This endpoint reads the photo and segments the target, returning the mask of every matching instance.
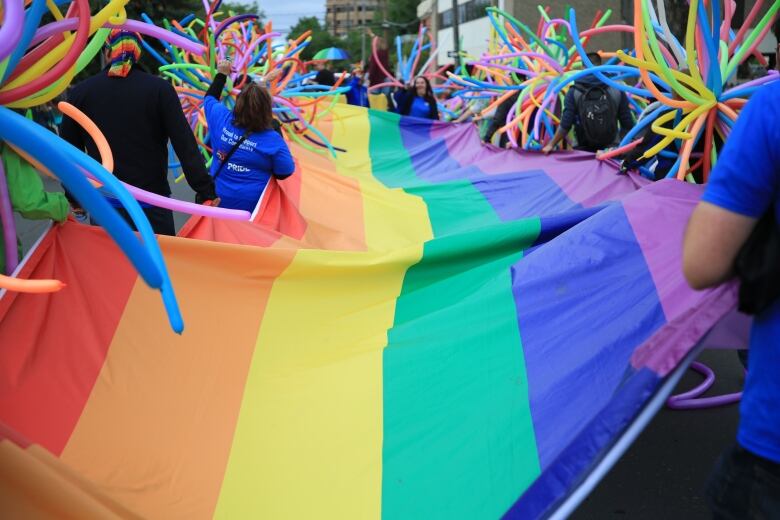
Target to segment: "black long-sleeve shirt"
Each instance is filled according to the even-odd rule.
[[[109,77],[105,71],[84,81],[73,88],[67,100],[82,111],[98,126],[110,145],[114,160],[114,173],[120,180],[147,191],[166,196],[171,193],[167,178],[169,139],[180,162],[187,181],[196,192],[200,201],[216,198],[213,179],[209,176],[192,131],[184,115],[175,89],[163,79],[134,69],[124,78]],[[81,127],[70,118],[64,117],[61,136],[79,149],[86,149],[90,156],[100,161],[100,155],[94,142]]]

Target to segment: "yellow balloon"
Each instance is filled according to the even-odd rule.
[[[698,117],[712,108],[713,104],[701,106],[686,116],[673,130],[663,129],[663,132],[656,132],[662,135],[667,134],[658,144],[650,148],[643,154],[642,158],[646,159],[654,156],[676,139],[689,139],[693,136],[690,133],[684,132],[681,129],[687,128],[690,123]],[[653,131],[657,130],[656,124],[670,120],[674,116],[674,112],[670,112],[671,117],[666,117],[668,113],[658,119],[652,126]],[[660,120],[665,117],[664,121]]]
[[[73,79],[76,73],[76,66],[74,65],[71,69],[58,79],[51,85],[41,91],[6,105],[10,108],[29,108],[40,105],[52,100],[65,91]]]
[[[74,34],[68,34],[65,38],[63,42],[20,75],[13,81],[5,85],[0,91],[7,91],[27,83],[35,78],[39,77],[52,67],[63,58],[72,45],[75,38]],[[115,14],[127,4],[129,0],[111,0],[104,8],[91,18],[89,30],[90,35],[105,24],[111,16]]]

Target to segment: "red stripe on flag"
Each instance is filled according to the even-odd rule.
[[[75,427],[103,364],[108,349],[137,276],[132,267],[102,229],[68,222],[51,230],[20,273],[22,278],[56,278],[68,284],[61,292],[46,294],[8,294],[0,300],[0,345],[7,348],[0,348],[0,421],[33,442],[41,445],[56,455],[60,454]],[[84,265],[96,265],[110,263],[111,270],[85,269]]]

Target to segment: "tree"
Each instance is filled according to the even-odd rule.
[[[154,24],[160,27],[164,27],[163,20],[177,21],[192,13],[201,18],[205,18],[205,12],[202,2],[198,0],[130,0],[125,7],[129,19],[142,20],[141,14],[149,16]],[[224,14],[220,19],[226,18],[230,12],[237,14],[258,14],[262,23],[265,19],[265,15],[256,1],[251,4],[244,4],[236,2],[223,2],[218,10]],[[77,77],[77,81],[97,73],[100,69],[100,59],[95,58]],[[140,62],[141,66],[149,71],[156,71],[160,64],[148,53],[144,52]],[[150,45],[162,55],[166,54],[164,48],[153,38],[145,38],[144,41]],[[105,4],[100,0],[90,0],[91,12],[94,13],[100,10]],[[54,21],[52,17],[43,21]]]
[[[288,38],[295,39],[307,31],[312,31],[312,39],[309,45],[303,51],[301,55],[304,60],[311,60],[316,52],[329,47],[339,47],[340,40],[329,33],[316,17],[301,17],[290,30]]]
[[[389,30],[391,39],[397,35],[417,32],[416,31],[418,23],[417,12],[417,6],[420,0],[395,0],[391,2],[387,0],[387,19],[381,22],[389,22]]]

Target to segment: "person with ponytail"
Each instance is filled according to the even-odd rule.
[[[219,99],[231,70],[231,61],[223,60],[218,63],[218,72],[207,92],[203,104],[208,126],[211,146],[214,154],[210,170],[216,185],[216,192],[221,201],[220,207],[254,211],[265,189],[272,178],[280,180],[286,179],[294,172],[295,166],[288,147],[276,125],[273,116],[271,95],[261,82],[273,79],[270,74],[266,79],[246,78],[245,83],[236,99],[235,107],[232,111],[220,103]],[[279,74],[278,70],[271,74]]]
[[[215,201],[216,197],[213,181],[206,170],[204,159],[200,153],[195,138],[183,112],[177,93],[169,82],[140,70],[137,64],[141,55],[141,40],[138,34],[114,28],[109,35],[104,52],[106,66],[103,71],[73,87],[68,96],[68,101],[93,121],[105,136],[111,148],[114,160],[114,175],[120,180],[137,187],[164,196],[170,196],[171,192],[168,180],[168,141],[172,144],[188,183],[196,193],[196,202]],[[69,117],[64,117],[61,132],[63,138],[100,162],[100,155],[96,145],[84,130]],[[174,235],[175,230],[172,211],[140,203],[155,232],[159,234]],[[130,217],[117,200],[108,196],[108,200],[132,226]],[[69,197],[76,213],[83,213],[77,202]]]

